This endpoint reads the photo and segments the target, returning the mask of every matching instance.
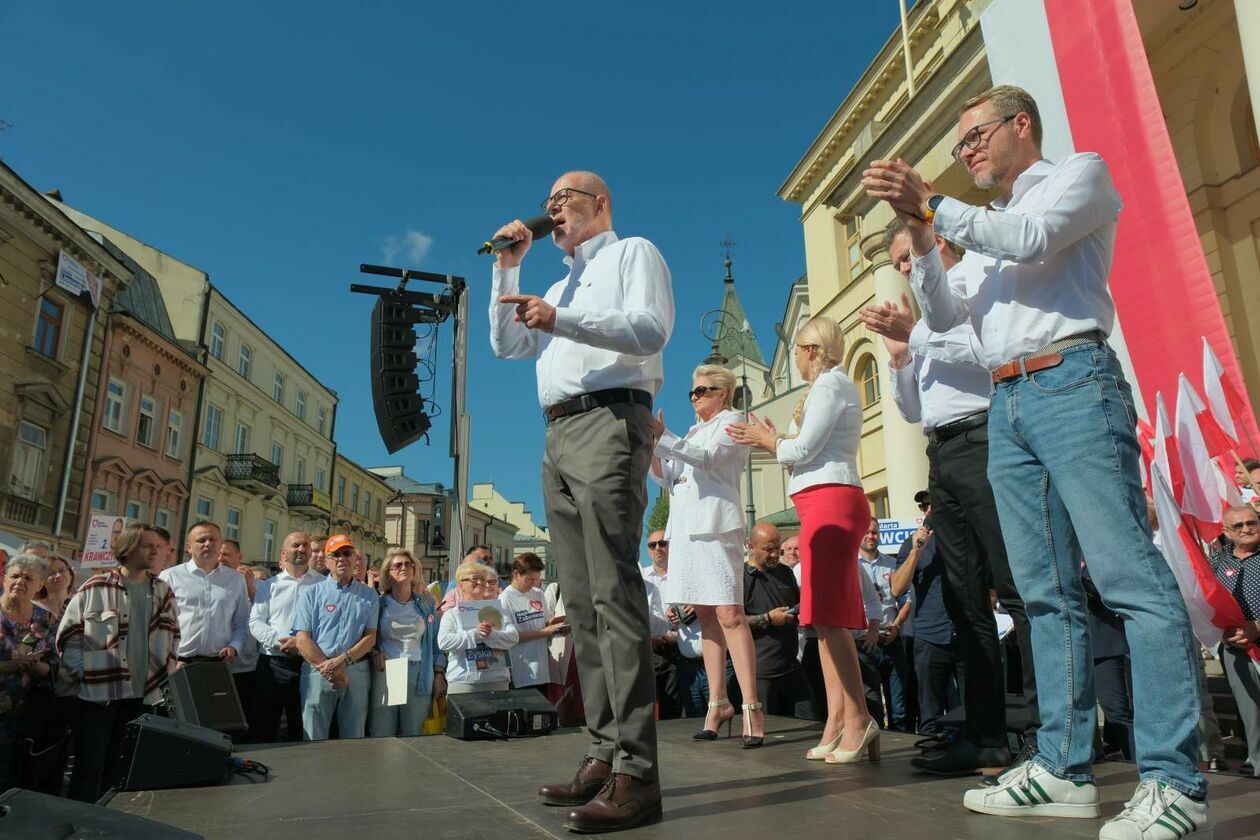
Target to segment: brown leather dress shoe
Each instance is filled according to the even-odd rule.
[[[607,780],[596,796],[585,805],[569,812],[565,825],[568,830],[579,833],[601,833],[621,830],[657,822],[662,819],[661,791],[659,781],[648,781],[624,774],[612,774]]]
[[[553,784],[540,786],[537,797],[545,804],[555,806],[574,806],[585,805],[596,795],[612,773],[612,767],[609,763],[589,757],[583,759],[572,782],[565,784]]]

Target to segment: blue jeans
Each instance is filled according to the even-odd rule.
[[[408,665],[408,687],[407,702],[399,705],[388,705],[385,672],[371,669],[372,687],[370,701],[370,737],[411,737],[421,735],[423,725],[431,710],[431,694],[421,694],[416,691],[419,670],[427,664],[420,661],[410,661]]]
[[[370,662],[365,660],[348,667],[347,672],[350,677],[350,686],[340,689],[333,688],[310,664],[302,663],[300,690],[302,708],[302,722],[304,739],[309,741],[326,740],[334,713],[337,718],[340,739],[364,737],[371,683]]]
[[[1132,654],[1135,741],[1140,778],[1159,781],[1195,798],[1206,795],[1206,783],[1196,764],[1200,693],[1195,652],[1186,609],[1171,570],[1151,540],[1140,474],[1132,394],[1109,347],[1090,345],[1064,351],[1061,365],[996,385],[990,411],[988,477],[993,488],[1010,565],[1030,620],[1041,717],[1037,762],[1056,776],[1077,781],[1092,780],[1091,755],[1096,722],[1093,662],[1086,598],[1079,574],[1085,558],[1104,603],[1123,618]]]

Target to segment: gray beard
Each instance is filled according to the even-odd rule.
[[[988,190],[992,189],[996,186],[997,180],[991,171],[988,175],[974,177],[973,181],[978,188],[984,190]]]

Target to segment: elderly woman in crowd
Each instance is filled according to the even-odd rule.
[[[370,734],[374,737],[419,736],[433,700],[446,694],[446,655],[437,647],[437,607],[426,590],[418,585],[420,570],[412,554],[404,549],[391,549],[380,566],[380,609],[376,648],[371,655],[374,667],[371,691]],[[404,704],[390,705],[386,685],[386,661],[404,658],[407,662],[407,699]]]
[[[809,386],[786,435],[778,436],[772,426],[752,417],[750,423],[733,423],[728,431],[733,438],[769,452],[789,471],[788,491],[797,509],[801,525],[799,537],[802,577],[799,623],[817,630],[829,712],[820,744],[807,752],[806,758],[834,763],[857,763],[865,751],[872,761],[879,758],[879,727],[867,712],[855,642],[848,630],[867,628],[857,561],[860,541],[870,522],[870,507],[861,486],[856,462],[863,415],[857,389],[841,366],[844,349],[844,335],[836,321],[821,316],[810,319],[798,332],[794,350],[796,367]]]
[[[704,729],[692,736],[697,740],[715,740],[718,728],[735,716],[727,696],[726,663],[728,649],[744,700],[753,700],[743,705],[743,748],[761,747],[764,739],[764,716],[757,698],[755,647],[743,606],[743,525],[738,484],[749,450],[726,433],[727,426],[743,418],[732,410],[735,380],[729,369],[716,365],[702,365],[694,370],[690,397],[697,421],[682,438],[666,430],[662,411],[656,415],[657,441],[650,472],[652,479],[670,492],[670,508],[666,534],[670,544],[669,574],[661,589],[665,603],[693,605],[700,622],[703,656],[710,697]]]
[[[497,578],[492,570],[478,562],[466,561],[455,572],[457,598],[454,605],[443,612],[440,622],[438,643],[441,650],[448,654],[447,669],[448,693],[455,694],[508,689],[510,681],[510,667],[506,652],[519,641],[518,629],[509,617],[505,617],[497,605],[479,610],[476,616],[466,615],[461,608],[469,602],[493,601],[496,596],[490,593],[497,590]]]
[[[33,598],[45,576],[45,561],[35,555],[19,553],[7,562],[2,579],[3,587],[0,597],[0,791],[14,786],[19,740],[25,733],[26,704],[37,684],[50,682],[57,662],[53,642],[52,618],[48,612],[35,604]]]
[[[59,621],[71,593],[75,579],[75,573],[68,561],[56,554],[50,554],[47,558],[46,572],[42,586],[35,597],[35,604],[48,612],[52,617],[54,623]]]
[[[174,595],[169,585],[150,572],[163,540],[150,525],[128,524],[113,543],[113,552],[120,566],[89,578],[69,602],[57,631],[57,643],[65,669],[80,680],[74,730],[75,761],[69,789],[70,798],[93,803],[101,796],[108,780],[116,776],[126,723],[149,711],[161,698],[160,685],[177,664],[176,650],[180,634]]]

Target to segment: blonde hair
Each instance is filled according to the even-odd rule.
[[[471,580],[475,578],[482,579],[493,576],[497,577],[493,569],[482,563],[475,561],[465,561],[457,567],[454,578],[457,583]]]
[[[793,413],[793,418],[799,431],[803,423],[804,406],[813,383],[820,373],[840,365],[844,353],[845,341],[842,329],[834,319],[824,316],[814,316],[798,331],[795,341],[796,346],[814,347],[817,351],[810,363],[808,379],[810,383]],[[795,434],[781,436],[785,438],[795,437]]]
[[[694,369],[692,380],[702,377],[710,379],[716,386],[724,391],[723,408],[732,408],[734,391],[736,386],[735,376],[728,368],[715,364],[703,364]]]
[[[395,582],[390,569],[390,564],[394,557],[405,557],[411,564],[413,572],[412,588],[414,593],[423,588],[419,583],[419,565],[410,551],[403,548],[394,548],[387,551],[379,567],[380,582],[382,591],[389,591]]]

